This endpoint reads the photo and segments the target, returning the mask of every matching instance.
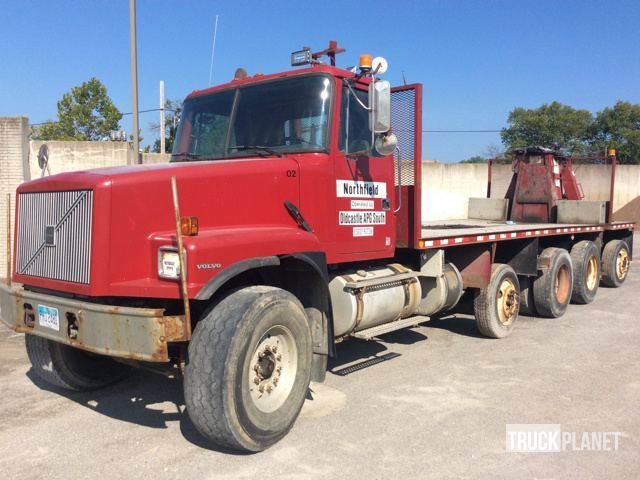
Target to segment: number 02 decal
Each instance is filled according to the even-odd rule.
[[[294,170],[287,170],[286,172],[286,176],[290,178],[296,177],[296,171]]]

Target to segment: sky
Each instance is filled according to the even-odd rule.
[[[219,15],[212,84],[229,81],[237,67],[243,67],[251,74],[290,70],[290,53],[306,45],[317,51],[325,48],[329,40],[336,40],[348,51],[337,58],[338,66],[356,65],[360,53],[386,57],[390,68],[383,77],[395,85],[418,82],[424,84],[423,125],[424,130],[497,130],[505,126],[509,111],[518,106],[533,108],[554,101],[596,112],[621,100],[640,103],[640,3],[636,0],[515,0],[333,1],[255,1],[137,0],[139,110],[159,107],[158,81],[164,80],[167,98],[178,99],[209,84],[215,15]],[[27,115],[31,124],[57,118],[56,102],[70,89],[94,76],[107,85],[109,94],[121,112],[132,112],[128,0],[1,0],[0,15],[0,115]],[[423,158],[451,162],[486,153],[490,145],[501,146],[499,133],[423,133]],[[144,146],[156,139],[148,124],[158,121],[158,113],[143,113],[140,117]],[[122,126],[131,133],[131,115],[123,117]]]

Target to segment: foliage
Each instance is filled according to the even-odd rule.
[[[486,163],[487,159],[481,156],[477,155],[469,158],[465,160],[462,160],[458,163],[469,164],[473,164]]]
[[[119,129],[119,122],[123,116],[116,107],[108,95],[106,86],[93,76],[91,79],[79,86],[73,87],[70,92],[64,94],[61,100],[57,103],[58,121],[45,123],[41,126],[32,129],[32,138],[43,140],[100,140],[108,138],[110,132]]]
[[[617,152],[617,158],[620,163],[640,163],[640,104],[634,104],[627,102],[619,101],[612,107],[608,107],[597,114],[594,124],[592,145],[594,149],[603,152],[608,148],[615,148]]]
[[[534,109],[527,109],[518,107],[511,111],[508,118],[508,127],[502,129],[501,134],[502,142],[509,150],[530,145],[549,145],[556,144],[565,149],[574,155],[584,155],[590,151],[590,141],[592,137],[594,120],[592,113],[586,110],[580,110],[557,102],[553,102]]]

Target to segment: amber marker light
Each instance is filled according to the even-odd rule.
[[[181,217],[180,221],[181,233],[186,236],[194,236],[198,234],[198,217]]]
[[[361,54],[360,57],[360,69],[365,70],[371,70],[372,66],[372,58],[371,54]]]
[[[609,149],[608,152],[608,156],[615,156],[616,154],[616,149]]]

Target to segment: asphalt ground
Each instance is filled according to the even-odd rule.
[[[571,478],[640,479],[640,262],[633,263],[628,279],[621,289],[601,288],[594,303],[586,306],[572,305],[566,315],[556,320],[521,316],[511,336],[500,340],[481,339],[470,316],[459,313],[412,329],[387,334],[382,341],[348,341],[339,346],[339,356],[323,384],[313,384],[297,424],[284,440],[261,454],[235,454],[208,446],[192,425],[185,411],[181,381],[138,370],[129,379],[112,387],[93,393],[71,393],[51,388],[32,375],[24,348],[24,337],[0,326],[0,474],[6,479],[165,478],[197,479],[220,478],[302,479],[307,478]],[[506,424],[560,424],[563,432],[576,432],[579,440],[583,432],[617,432],[618,448],[604,451],[566,449],[555,453],[516,453],[506,451]]]

